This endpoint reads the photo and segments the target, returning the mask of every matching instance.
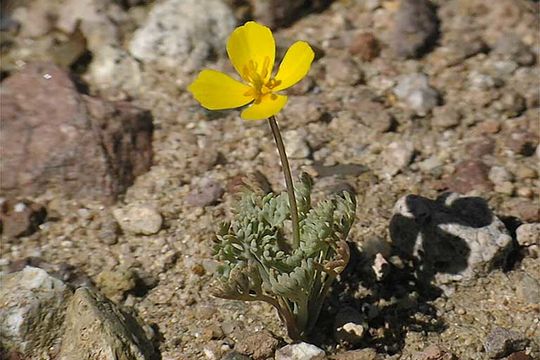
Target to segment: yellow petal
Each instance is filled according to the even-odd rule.
[[[242,119],[247,120],[260,120],[265,119],[277,114],[285,105],[287,101],[287,96],[275,94],[267,94],[262,98],[260,103],[254,103],[246,109],[242,111],[241,115]]]
[[[271,90],[275,91],[279,91],[292,86],[298,82],[307,75],[314,57],[314,53],[308,43],[303,41],[297,41],[288,49],[276,75],[275,80],[281,82]]]
[[[245,81],[250,81],[246,74],[246,70],[249,66],[251,60],[257,67],[257,73],[262,74],[264,65],[266,65],[266,72],[263,77],[267,81],[270,77],[273,69],[275,58],[275,41],[271,31],[268,27],[264,26],[250,20],[242,26],[236,28],[230,36],[227,43],[227,52],[232,63],[236,70]]]
[[[196,100],[204,107],[211,110],[218,110],[236,108],[247,104],[255,98],[251,95],[245,95],[250,92],[251,87],[240,82],[221,72],[213,70],[203,70],[188,88]]]

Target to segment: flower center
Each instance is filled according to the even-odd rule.
[[[271,70],[269,69],[270,61],[270,57],[265,57],[261,67],[255,61],[251,60],[243,67],[243,76],[252,87],[243,95],[247,96],[254,97],[256,104],[260,103],[263,97],[271,92],[273,88],[281,83],[281,81],[277,81],[272,78],[266,80]]]

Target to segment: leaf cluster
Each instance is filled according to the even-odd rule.
[[[356,202],[353,196],[347,192],[326,199],[313,206],[311,200],[313,181],[307,174],[303,174],[295,189],[299,215],[300,243],[296,248],[288,241],[287,222],[291,218],[287,194],[262,194],[255,186],[248,186],[239,199],[231,222],[221,224],[217,236],[215,247],[215,255],[220,262],[214,294],[222,298],[249,301],[266,301],[275,307],[286,325],[290,337],[294,339],[304,338],[314,326],[331,285],[338,274],[342,272],[349,260],[349,250],[346,239],[355,217]]]

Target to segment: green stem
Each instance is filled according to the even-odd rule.
[[[280,157],[286,184],[287,191],[289,199],[291,217],[293,232],[293,246],[295,249],[299,247],[300,241],[300,234],[297,205],[292,177],[290,167],[281,135],[275,116],[271,116],[268,120],[277,146]]]

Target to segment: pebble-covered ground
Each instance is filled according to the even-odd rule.
[[[237,110],[211,112],[204,109],[185,90],[200,69],[207,67],[233,73],[223,48],[230,30],[254,14],[261,21],[274,25],[279,59],[290,44],[299,39],[308,41],[317,52],[309,76],[290,91],[288,106],[277,116],[295,175],[305,170],[315,178],[315,199],[341,189],[352,189],[357,194],[357,217],[349,238],[353,259],[336,284],[310,342],[325,350],[330,359],[540,359],[540,260],[538,258],[538,224],[521,229],[521,239],[532,239],[532,244],[521,242],[515,231],[523,223],[539,223],[540,56],[538,2],[528,0],[433,0],[433,9],[424,0],[338,0],[324,6],[318,1],[276,1],[266,12],[257,1],[24,1],[24,6],[7,1],[10,17],[2,17],[2,81],[5,82],[33,61],[52,61],[81,79],[77,90],[99,99],[122,100],[152,113],[154,150],[150,169],[136,178],[116,202],[65,194],[61,187],[45,187],[23,197],[43,206],[48,215],[32,234],[9,238],[5,233],[1,244],[1,269],[4,273],[22,268],[27,263],[65,273],[71,283],[92,283],[107,297],[132,309],[154,329],[154,340],[163,359],[244,359],[240,353],[255,359],[274,358],[274,351],[286,343],[286,334],[273,308],[263,303],[244,303],[211,297],[212,274],[218,264],[212,259],[212,245],[218,222],[231,218],[237,186],[245,174],[255,175],[275,191],[284,191],[281,167],[267,122],[243,122]],[[483,198],[513,238],[513,248],[503,262],[469,279],[445,279],[435,276],[425,281],[415,277],[417,262],[395,254],[389,225],[397,211],[393,207],[402,196],[413,194],[434,200],[446,190]],[[335,334],[335,319],[362,319],[365,331],[352,339]],[[391,268],[380,280],[373,273],[375,254],[381,254]],[[493,348],[514,337],[517,349],[499,356]],[[63,108],[65,100],[49,93],[49,101]]]

